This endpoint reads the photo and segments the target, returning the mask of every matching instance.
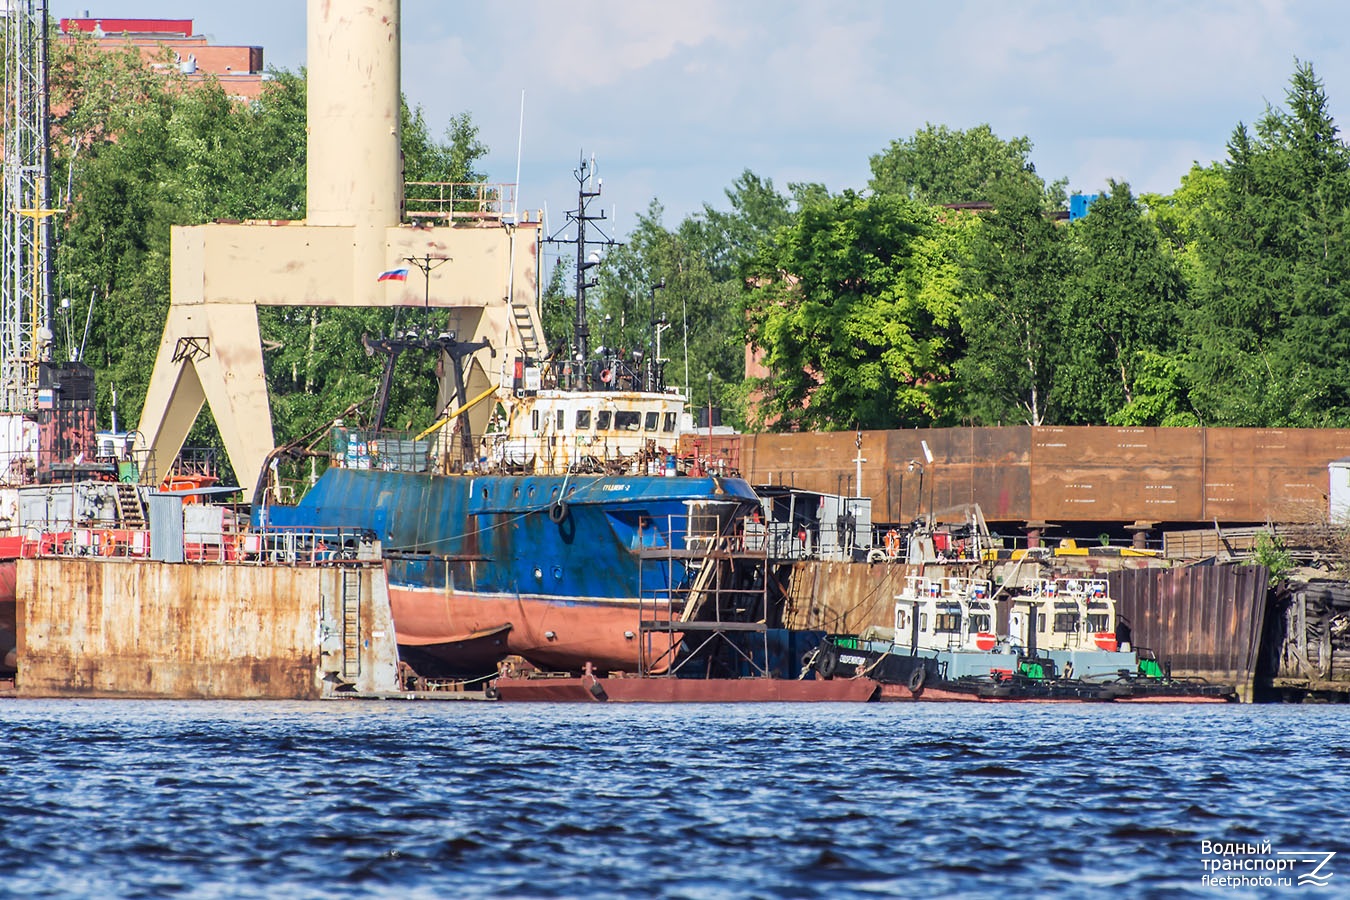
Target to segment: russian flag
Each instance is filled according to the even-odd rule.
[[[378,276],[377,282],[392,281],[406,281],[409,269],[405,268],[399,268],[397,269],[389,270],[382,273]]]

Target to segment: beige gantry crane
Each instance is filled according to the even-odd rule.
[[[150,480],[165,475],[203,406],[209,404],[240,485],[254,487],[274,441],[257,316],[257,306],[307,306],[428,307],[447,310],[447,325],[459,341],[484,343],[468,361],[463,389],[474,396],[496,385],[508,389],[517,361],[543,354],[536,300],[540,222],[517,212],[513,184],[486,188],[478,208],[456,216],[453,204],[405,225],[400,146],[400,0],[368,0],[359,4],[309,0],[307,46],[307,213],[304,221],[261,221],[176,227],[172,231],[171,303],[139,427]],[[475,434],[483,430],[493,404],[479,404],[469,413]],[[400,269],[410,270],[405,279],[379,277]]]

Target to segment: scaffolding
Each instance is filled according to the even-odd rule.
[[[769,558],[764,542],[746,543],[744,519],[724,521],[715,514],[669,516],[664,528],[641,527],[640,535],[668,535],[668,541],[645,543],[639,548],[640,565],[639,582],[640,674],[678,677],[685,673],[697,677],[770,677],[769,627],[777,616],[769,601]]]

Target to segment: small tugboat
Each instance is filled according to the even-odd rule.
[[[1116,700],[1143,702],[1235,702],[1237,693],[1231,685],[1215,684],[1199,678],[1173,678],[1170,663],[1159,661],[1153,651],[1132,646],[1129,627],[1118,618],[1115,601],[1109,596],[1109,582],[1104,579],[1040,579],[1020,603],[1026,613],[1010,615],[1014,640],[1044,644],[1046,654],[1065,675],[1108,689]]]
[[[910,575],[894,606],[894,627],[888,640],[884,635],[828,636],[814,652],[809,664],[824,679],[843,674],[869,677],[881,684],[879,700],[911,700],[983,702],[1037,701],[1042,702],[1104,701],[1114,698],[1104,687],[1058,676],[1054,660],[995,635],[995,603],[988,581],[957,577],[940,579]]]
[[[896,600],[894,629],[876,629],[864,635],[831,635],[814,650],[809,665],[824,679],[840,673],[868,676],[881,684],[879,699],[1005,702],[1228,702],[1236,699],[1234,688],[1197,679],[1171,677],[1170,664],[1159,662],[1152,652],[1131,647],[1126,626],[1119,622],[1106,580],[1048,579],[1037,581],[1030,593],[1011,598],[1010,635],[1001,638],[994,633],[995,607],[988,582],[973,579],[912,576]]]

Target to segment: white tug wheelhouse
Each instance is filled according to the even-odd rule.
[[[995,630],[995,609],[988,580],[951,577],[943,579],[920,576],[908,576],[904,590],[896,597],[894,626],[895,642],[900,645],[912,646],[921,651],[993,651],[999,642]]]
[[[1012,637],[1025,645],[1031,640],[1027,626],[1036,628],[1035,643],[1038,648],[1048,650],[1099,650],[1114,652],[1118,650],[1116,632],[1117,621],[1115,601],[1109,597],[1108,582],[1104,579],[1043,579],[1036,582],[1030,595],[1022,599],[1030,615],[1016,617]]]

